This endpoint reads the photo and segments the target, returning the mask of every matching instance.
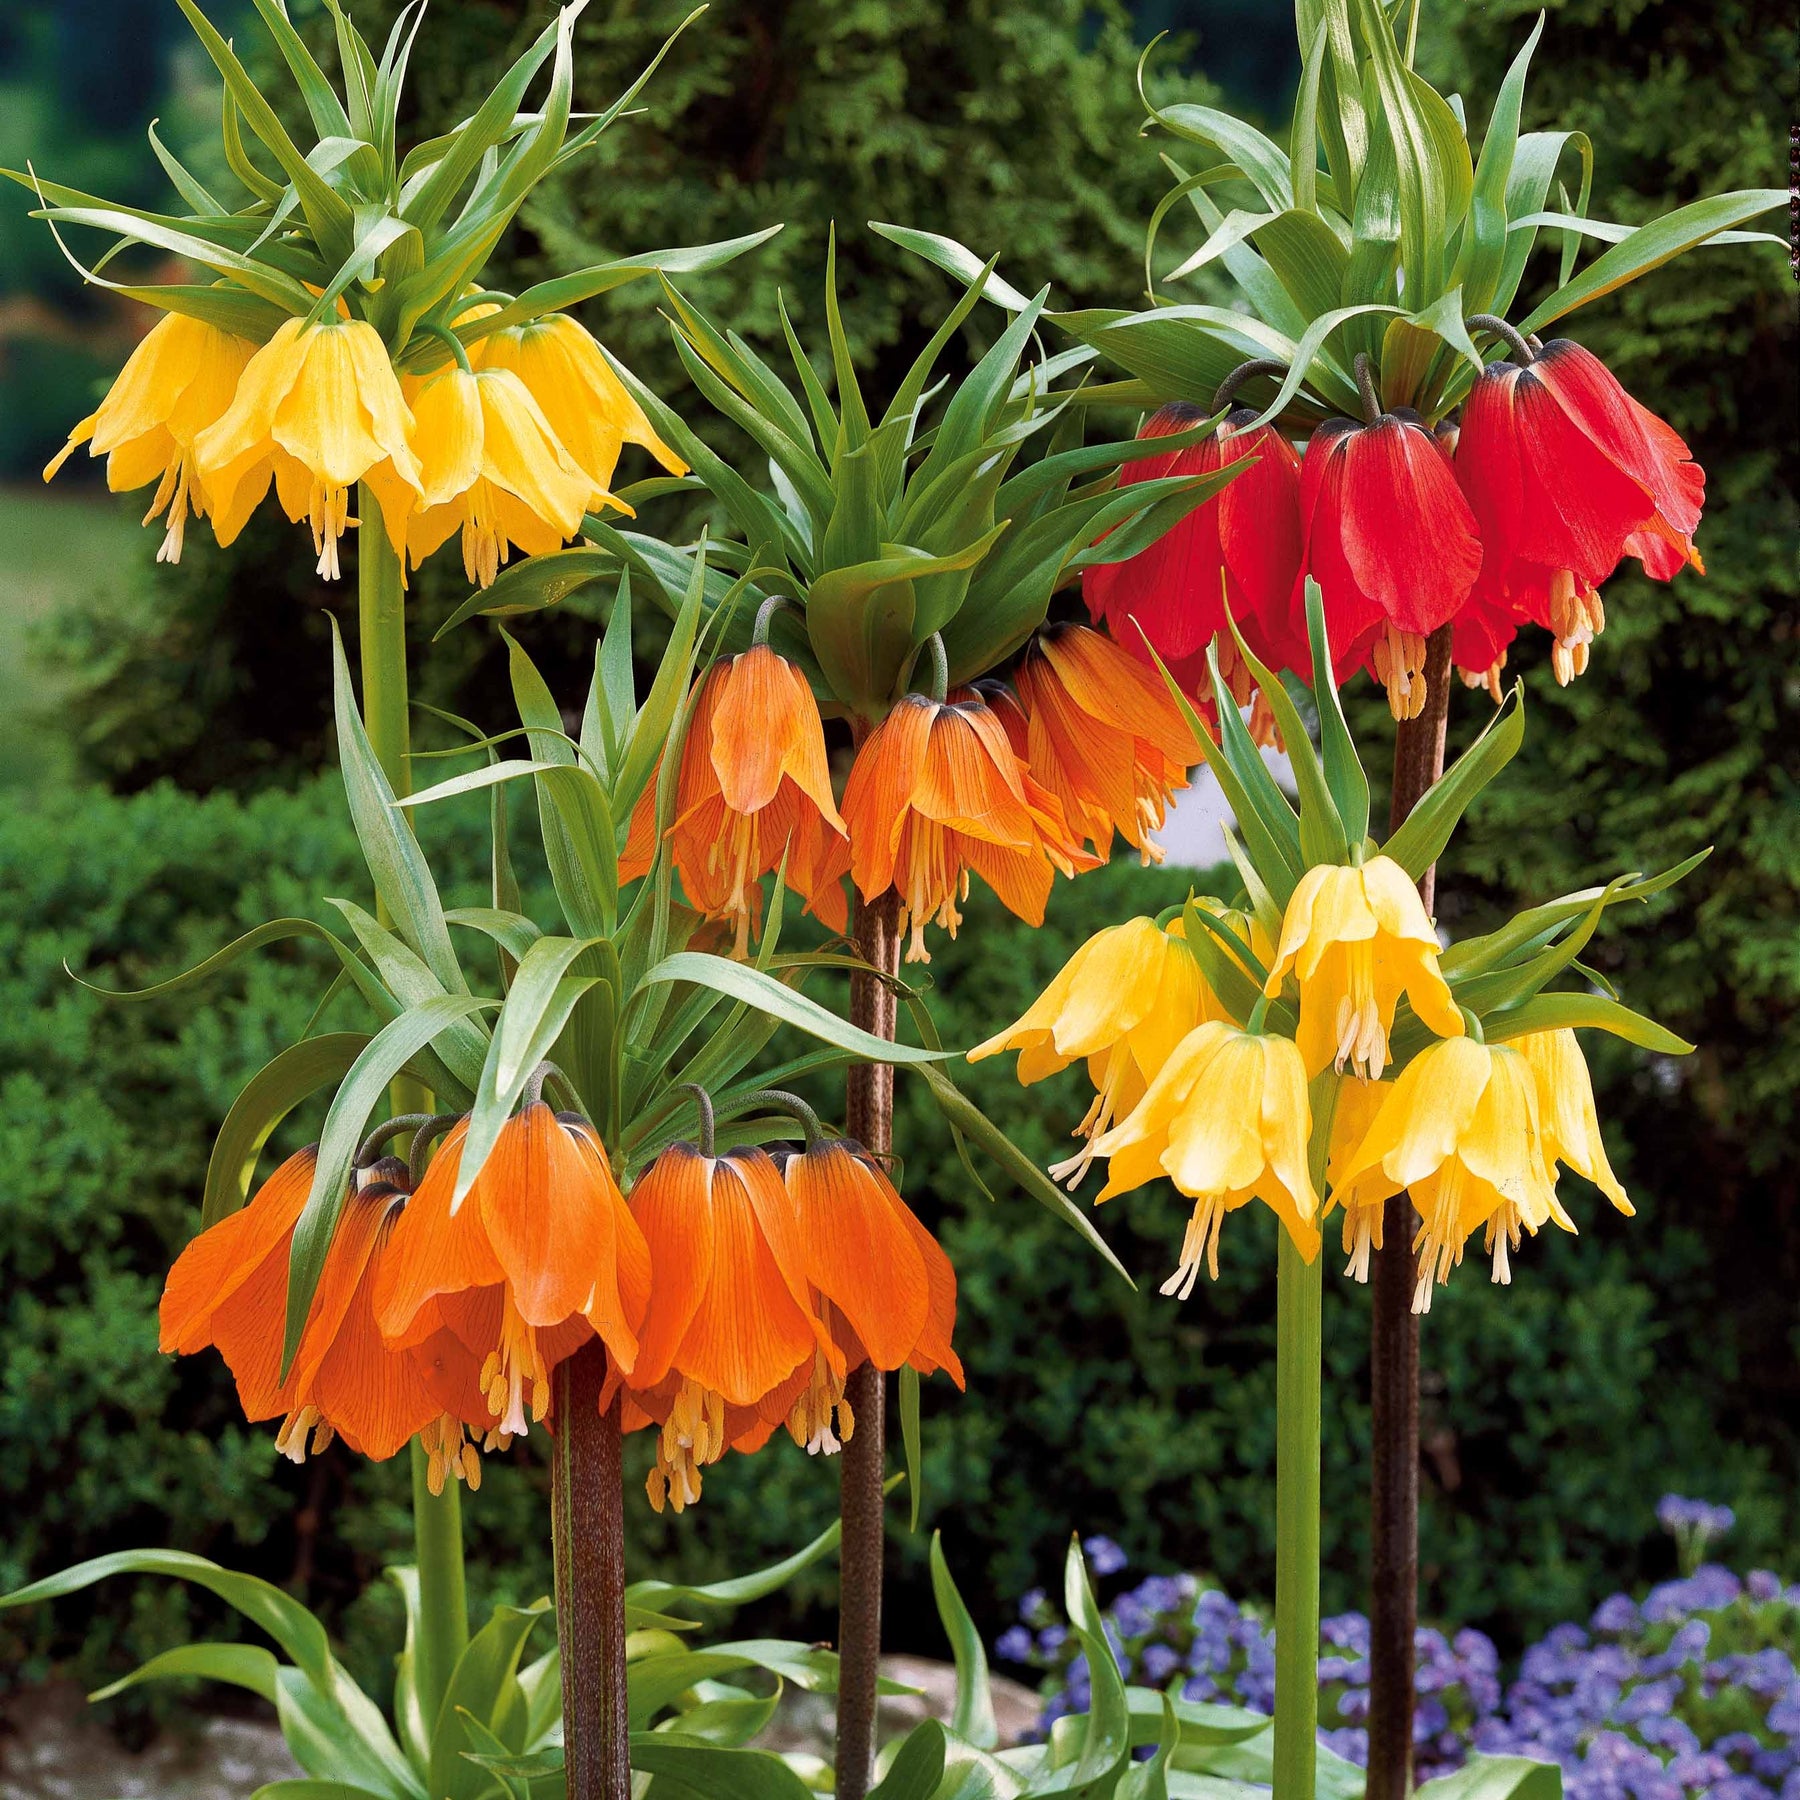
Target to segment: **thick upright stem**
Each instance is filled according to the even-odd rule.
[[[1417,1273],[1411,1203],[1404,1191],[1384,1203],[1382,1247],[1373,1257],[1371,1353],[1372,1458],[1371,1553],[1371,1676],[1367,1800],[1401,1800],[1410,1791],[1418,1559],[1419,1331],[1412,1305]],[[1395,830],[1443,773],[1451,676],[1451,628],[1445,625],[1428,639],[1425,662],[1426,704],[1420,715],[1397,728],[1389,830]],[[1423,874],[1418,886],[1428,914],[1435,899],[1435,866]]]
[[[376,496],[365,486],[358,492],[359,515],[364,522],[358,537],[359,640],[365,725],[372,747],[397,796],[410,792],[408,687],[401,564],[385,530]],[[416,1439],[410,1448],[416,1559],[420,1585],[420,1616],[415,1658],[415,1683],[427,1730],[434,1727],[452,1672],[469,1639],[459,1489],[451,1479],[437,1496],[430,1491],[427,1456]],[[431,1113],[430,1096],[418,1082],[403,1078],[394,1083],[390,1098],[396,1114]]]
[[[625,1571],[622,1474],[621,1399],[617,1394],[604,1414],[598,1404],[607,1373],[607,1352],[596,1338],[558,1365],[555,1372],[555,1437],[552,1508],[556,1601],[563,1695],[567,1800],[629,1800],[631,1789],[625,1655]]]
[[[841,1452],[840,1495],[842,1529],[836,1765],[836,1800],[864,1800],[873,1777],[884,1548],[885,1377],[867,1362],[849,1374],[845,1395],[854,1416],[854,1431]],[[892,1151],[893,1066],[857,1065],[848,1072],[846,1084],[847,1131],[879,1159]],[[855,930],[858,954],[873,968],[894,976],[899,967],[899,897],[891,890],[858,907]],[[852,974],[851,1018],[863,1029],[892,1042],[895,1035],[897,1001],[892,988],[874,974]]]
[[[1278,1800],[1309,1800],[1314,1791],[1318,1713],[1317,1666],[1320,1608],[1319,1544],[1323,1255],[1307,1263],[1285,1230],[1279,1234],[1277,1333],[1277,1562],[1275,1620],[1276,1673],[1273,1786]]]

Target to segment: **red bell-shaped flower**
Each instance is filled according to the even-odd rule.
[[[1475,521],[1444,450],[1422,422],[1385,413],[1367,425],[1333,419],[1314,432],[1303,460],[1301,502],[1307,574],[1319,583],[1339,680],[1351,668],[1368,665],[1387,688],[1394,717],[1416,716],[1424,704],[1423,659],[1425,637],[1458,614],[1474,585],[1483,558]],[[1291,605],[1297,614],[1301,603],[1298,583]]]
[[[1283,618],[1300,564],[1300,458],[1272,425],[1254,426],[1255,413],[1239,408],[1200,444],[1125,465],[1121,486],[1159,477],[1210,473],[1251,458],[1254,464],[1143,551],[1123,562],[1088,568],[1083,577],[1083,595],[1092,617],[1107,624],[1115,640],[1145,660],[1144,635],[1178,675],[1201,673],[1179,666],[1202,655],[1215,634],[1226,630],[1224,603],[1259,656],[1262,620]],[[1187,430],[1208,415],[1199,406],[1176,401],[1159,409],[1144,425],[1141,439]]]
[[[1563,683],[1586,666],[1587,646],[1605,625],[1597,589],[1626,554],[1637,557],[1653,578],[1667,580],[1688,564],[1702,567],[1692,542],[1704,499],[1704,474],[1676,432],[1630,397],[1601,361],[1571,340],[1554,340],[1524,366],[1509,362],[1491,364],[1476,380],[1464,409],[1455,470],[1480,526],[1484,555],[1481,586],[1493,605],[1543,625],[1554,633],[1556,674]]]

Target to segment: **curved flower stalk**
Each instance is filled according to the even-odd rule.
[[[578,161],[629,108],[663,54],[606,111],[577,120],[573,108],[573,28],[582,4],[565,5],[469,118],[447,135],[403,150],[399,127],[408,57],[424,8],[404,8],[378,58],[342,9],[332,7],[343,80],[334,86],[276,0],[258,0],[259,10],[296,85],[318,142],[298,143],[194,0],[179,1],[225,86],[223,159],[240,193],[219,199],[152,140],[188,211],[144,212],[17,171],[54,232],[77,226],[183,258],[208,274],[205,282],[134,287],[83,274],[164,312],[96,413],[76,426],[47,479],[80,443],[106,458],[116,490],[157,484],[147,520],[167,516],[160,560],[179,560],[189,519],[206,517],[227,544],[272,488],[289,518],[309,524],[321,577],[338,577],[341,540],[369,507],[355,492],[365,482],[393,549],[418,561],[461,528],[468,578],[488,586],[513,547],[542,551],[574,538],[588,509],[632,510],[610,488],[622,445],[639,443],[677,474],[686,467],[665,445],[569,307],[663,268],[714,268],[769,236],[643,254],[544,281],[517,296],[487,289],[481,268],[523,203],[543,178]],[[269,178],[243,148],[244,125],[281,171]]]

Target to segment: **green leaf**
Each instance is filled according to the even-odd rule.
[[[383,1027],[361,1052],[333,1099],[326,1118],[312,1188],[293,1235],[287,1296],[286,1323],[281,1370],[284,1378],[295,1356],[327,1252],[346,1198],[352,1162],[373,1113],[390,1084],[435,1037],[459,1021],[494,1005],[493,1001],[461,995],[444,995],[417,1004]]]
[[[1227,112],[1198,104],[1182,103],[1150,110],[1152,118],[1176,136],[1212,148],[1243,172],[1272,211],[1284,210],[1294,204],[1289,159],[1279,146],[1250,124]]]
[[[1313,671],[1312,689],[1320,728],[1320,749],[1326,782],[1349,844],[1358,845],[1368,836],[1370,807],[1368,782],[1347,725],[1333,671],[1329,636],[1319,584],[1309,576],[1304,589],[1306,619]]]
[[[535,1626],[547,1616],[549,1602],[541,1601],[529,1609],[497,1605],[488,1623],[472,1636],[453,1670],[432,1735],[427,1785],[433,1800],[478,1800],[490,1787],[480,1770],[463,1758],[463,1750],[477,1748],[469,1728],[470,1718],[497,1734],[507,1750],[523,1750],[523,1742],[506,1743],[505,1721],[514,1716],[522,1731],[525,1718],[525,1702],[517,1681],[517,1669],[524,1646]]]
[[[250,1796],[250,1800],[389,1800],[389,1796],[336,1779],[299,1778],[279,1780],[259,1786]]]
[[[276,1698],[277,1659],[271,1652],[258,1646],[218,1643],[180,1645],[149,1660],[137,1669],[88,1695],[90,1703],[102,1702],[144,1682],[158,1679],[185,1678],[218,1681],[250,1690],[273,1705]]]
[[[319,138],[354,136],[350,120],[324,72],[292,25],[280,0],[253,0],[257,9],[296,81]]]
[[[295,1760],[307,1775],[362,1788],[391,1800],[427,1800],[426,1791],[399,1748],[383,1716],[342,1667],[333,1663],[326,1682],[316,1682],[297,1668],[284,1667],[277,1671],[276,1709],[281,1731]]]
[[[1604,996],[1581,993],[1540,994],[1518,1006],[1486,1016],[1482,1021],[1484,1037],[1490,1042],[1503,1042],[1526,1034],[1563,1029],[1602,1029],[1655,1054],[1686,1055],[1696,1047],[1653,1021]]]
[[[1075,1230],[1130,1287],[1136,1285],[1086,1214],[970,1100],[940,1068],[928,1065],[921,1068],[935,1103],[954,1132],[982,1148],[1026,1194]]]
[[[898,1389],[899,1409],[910,1509],[909,1530],[917,1532],[923,1491],[920,1471],[922,1454],[919,1406],[920,1382],[918,1371],[909,1364],[903,1364],[898,1372]]]
[[[685,1706],[673,1718],[668,1729],[678,1729],[682,1736],[725,1747],[741,1747],[766,1729],[774,1718],[786,1690],[778,1677],[773,1691],[763,1697],[723,1694]]]
[[[903,1066],[927,1065],[941,1059],[946,1053],[891,1042],[860,1029],[766,973],[719,955],[681,951],[665,958],[642,977],[640,987],[683,980],[718,992],[871,1062]]]
[[[227,43],[192,0],[176,0],[222,76],[231,99],[258,138],[267,146],[292,184],[316,241],[331,261],[339,260],[349,251],[352,233],[352,210],[306,160]]]
[[[436,885],[418,843],[395,809],[395,793],[375,756],[355,702],[341,637],[335,617],[331,618],[335,720],[345,788],[354,827],[377,892],[384,901],[401,937],[424,961],[447,992],[467,994],[468,988],[453,950]]]
[[[841,1521],[835,1520],[818,1537],[786,1559],[750,1574],[703,1585],[678,1584],[652,1578],[632,1583],[626,1588],[626,1604],[642,1609],[660,1609],[692,1603],[708,1606],[734,1608],[774,1594],[800,1573],[835,1552],[841,1537]]]
[[[769,1753],[758,1750],[723,1748],[668,1732],[632,1733],[631,1763],[634,1770],[656,1777],[659,1791],[667,1780],[683,1800],[803,1800],[814,1800],[810,1790],[781,1760]]]
[[[495,1025],[460,1158],[452,1205],[459,1207],[477,1179],[534,1070],[549,1053],[582,995],[595,985],[595,976],[571,976],[569,971],[586,950],[604,940],[539,937],[520,959],[511,987]]]
[[[201,1211],[201,1229],[207,1228],[241,1207],[247,1196],[261,1149],[277,1125],[298,1105],[325,1086],[343,1078],[370,1041],[366,1033],[340,1033],[305,1039],[283,1051],[260,1070],[237,1096],[219,1130],[209,1160]]]
[[[1295,210],[1307,213],[1317,213],[1317,156],[1320,86],[1328,40],[1328,23],[1321,18],[1308,39],[1301,24],[1302,72],[1294,106],[1289,145],[1290,172]]]
[[[1505,256],[1508,225],[1507,198],[1518,141],[1523,94],[1530,61],[1545,28],[1542,13],[1499,87],[1474,173],[1467,226],[1459,250],[1456,273],[1470,311],[1486,311],[1494,300]]]
[[[749,1668],[765,1669],[808,1691],[835,1693],[839,1671],[836,1653],[820,1647],[784,1640],[768,1639],[725,1643],[701,1649],[677,1649],[635,1658],[627,1666],[630,1721],[634,1730],[646,1729],[660,1712],[697,1684]]]
[[[943,1727],[936,1720],[926,1719],[908,1733],[901,1743],[885,1777],[869,1793],[868,1800],[933,1800],[944,1775],[946,1741]]]
[[[415,1771],[423,1776],[429,1766],[430,1730],[424,1717],[416,1682],[416,1646],[421,1630],[421,1602],[419,1570],[414,1565],[390,1564],[384,1572],[401,1594],[406,1622],[404,1644],[396,1660],[392,1710],[400,1740]]]
[[[1334,229],[1315,213],[1292,209],[1269,217],[1254,230],[1254,243],[1307,322],[1341,305],[1350,255]]]
[[[1050,1781],[1035,1785],[1034,1792],[1079,1795],[1085,1800],[1097,1800],[1110,1793],[1119,1775],[1128,1766],[1132,1747],[1131,1721],[1120,1673],[1088,1578],[1078,1539],[1072,1539],[1065,1565],[1065,1608],[1088,1660],[1091,1685],[1090,1709],[1082,1718],[1078,1752]]]
[[[944,235],[893,224],[869,221],[869,228],[878,235],[919,256],[968,285],[979,282],[979,295],[1008,311],[1020,312],[1034,304],[1031,299],[992,271],[992,263],[986,263],[960,242]]]
[[[982,1749],[993,1749],[999,1742],[999,1730],[994,1711],[987,1658],[981,1636],[960,1596],[943,1553],[940,1532],[933,1532],[929,1557],[934,1599],[951,1648],[957,1675],[955,1703],[949,1729]]]
[[[1426,1783],[1417,1790],[1421,1800],[1519,1800],[1560,1800],[1563,1792],[1562,1771],[1558,1765],[1521,1757],[1475,1755],[1460,1769],[1449,1775]]]
[[[1532,334],[1579,307],[1604,296],[1697,245],[1758,215],[1787,205],[1788,195],[1780,189],[1736,191],[1687,204],[1638,229],[1595,259],[1579,276],[1559,287],[1521,322],[1520,330]]]
[[[91,1559],[0,1597],[0,1611],[70,1595],[117,1574],[156,1574],[193,1583],[215,1594],[275,1640],[298,1669],[330,1689],[333,1666],[325,1630],[314,1615],[284,1591],[260,1579],[230,1571],[202,1557],[181,1551],[126,1550]]]
[[[1402,825],[1382,847],[1383,853],[1399,864],[1415,881],[1435,862],[1467,808],[1517,752],[1524,734],[1524,705],[1522,687],[1515,685],[1475,742],[1425,794]]]
[[[649,692],[631,728],[613,791],[614,818],[628,819],[672,737],[678,717],[689,694],[705,592],[707,548],[703,539],[693,562],[689,582]],[[659,817],[659,827],[669,823]]]

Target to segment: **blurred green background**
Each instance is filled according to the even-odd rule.
[[[296,1471],[241,1419],[216,1359],[160,1359],[153,1313],[163,1271],[192,1230],[211,1130],[250,1071],[304,1028],[326,977],[310,952],[268,953],[193,998],[118,1008],[70,980],[142,986],[275,913],[309,913],[364,882],[328,763],[326,618],[354,596],[316,583],[299,530],[267,515],[226,555],[197,530],[175,571],[81,458],[47,491],[35,473],[150,321],[82,283],[9,187],[0,226],[0,1588],[128,1544],[178,1545],[292,1584],[331,1617],[359,1674],[379,1689],[399,1624],[380,1566],[405,1552],[404,1473],[333,1451]],[[1508,1291],[1467,1267],[1426,1321],[1423,1540],[1426,1616],[1487,1627],[1506,1646],[1666,1567],[1650,1512],[1668,1487],[1735,1505],[1734,1557],[1790,1565],[1800,1530],[1800,1188],[1794,1173],[1800,979],[1800,643],[1796,643],[1795,286],[1777,249],[1703,251],[1572,319],[1568,328],[1685,435],[1708,472],[1707,575],[1660,588],[1621,574],[1588,676],[1558,691],[1536,643],[1516,653],[1532,708],[1525,754],[1475,812],[1439,882],[1443,919],[1461,932],[1510,905],[1717,846],[1681,891],[1608,930],[1595,960],[1628,999],[1701,1045],[1682,1063],[1592,1047],[1611,1155],[1640,1207],[1627,1223],[1569,1177],[1582,1234],[1531,1244]],[[1133,11],[1072,0],[717,0],[595,163],[536,201],[503,250],[513,280],[626,251],[788,225],[758,257],[691,285],[694,297],[766,346],[779,286],[805,332],[816,315],[826,224],[838,223],[849,326],[878,389],[950,301],[948,283],[868,234],[872,217],[948,231],[1069,305],[1131,303],[1141,287],[1142,229],[1164,186],[1133,86],[1141,44],[1171,28],[1154,82],[1250,111],[1281,134],[1294,75],[1291,13],[1273,0],[1146,0]],[[902,1088],[907,1187],[958,1261],[969,1395],[927,1390],[926,1508],[986,1629],[1052,1568],[1071,1527],[1118,1537],[1141,1567],[1208,1569],[1240,1597],[1272,1585],[1272,1238],[1266,1219],[1234,1220],[1220,1281],[1181,1306],[1157,1296],[1183,1212],[1168,1193],[1109,1207],[1100,1224],[1141,1283],[1133,1295],[1024,1200],[972,1193],[928,1104]],[[1780,182],[1795,48],[1782,5],[1572,0],[1551,7],[1525,119],[1592,133],[1595,213],[1634,222],[1705,192]],[[143,203],[161,194],[142,130],[149,117],[205,172],[217,91],[165,0],[15,0],[0,11],[0,162]],[[1032,934],[980,899],[930,969],[940,1028],[966,1045],[1017,1013],[1089,930],[1181,896],[1187,877],[1120,864],[1057,892],[1046,929]],[[714,1575],[789,1550],[831,1515],[836,1475],[783,1441],[709,1473],[704,1503],[679,1522],[629,1507],[635,1565]],[[214,1619],[193,1596],[145,1582],[0,1621],[0,1682],[66,1669],[92,1684]],[[1335,1277],[1327,1289],[1326,1607],[1363,1603],[1366,1296]],[[414,56],[420,137],[462,116],[547,5],[441,0]],[[469,1511],[478,1597],[529,1598],[548,1585],[541,1440],[496,1463]],[[1536,6],[1426,4],[1421,58],[1479,122]],[[723,449],[750,460],[685,385],[648,283],[594,308],[589,323]],[[686,3],[596,4],[582,18],[578,94],[601,104],[646,60]],[[495,637],[478,623],[433,650],[421,696],[502,726],[509,717]],[[1044,1160],[1083,1105],[1074,1078],[1026,1093],[990,1063],[969,1084],[1028,1151]],[[940,1653],[919,1538],[894,1539],[891,1645]],[[579,600],[521,630],[560,693],[577,695],[594,620]],[[426,832],[452,893],[479,883],[479,819],[446,812]],[[745,1624],[828,1634],[828,1574]],[[463,589],[453,551],[417,585],[415,644]],[[1386,711],[1359,691],[1358,720],[1372,768],[1386,762]],[[1452,733],[1472,734],[1488,703],[1458,694]],[[264,54],[257,28],[215,3],[243,49]],[[363,2],[358,20],[384,30],[392,6]]]

